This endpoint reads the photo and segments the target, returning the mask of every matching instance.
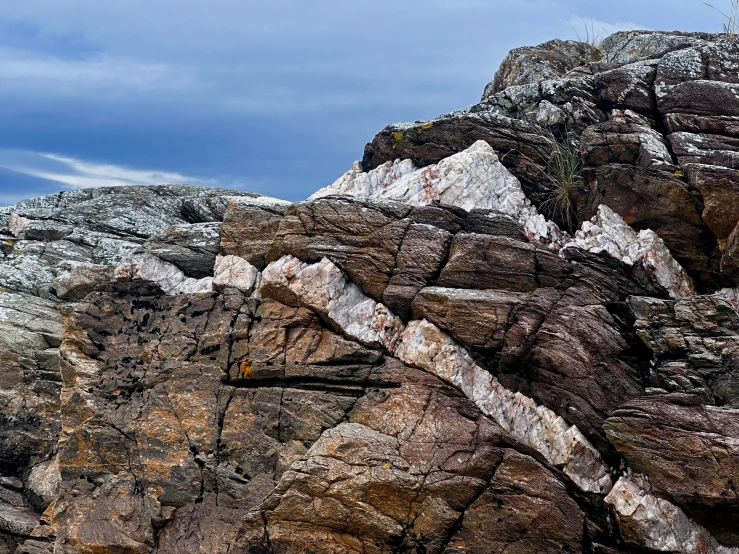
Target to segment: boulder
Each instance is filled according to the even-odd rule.
[[[601,55],[598,49],[588,43],[575,41],[553,40],[534,47],[525,47],[514,49],[506,56],[497,72],[493,81],[487,86],[483,99],[487,96],[504,90],[512,86],[537,83],[541,81],[553,79],[563,76],[572,69],[593,61],[597,61]]]

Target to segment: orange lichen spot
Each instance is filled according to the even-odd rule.
[[[151,352],[148,350],[144,350],[138,355],[139,360],[147,360],[151,358],[152,356]]]
[[[626,216],[625,218],[624,216],[624,221],[629,225],[633,224],[636,220],[636,218],[632,216]]]
[[[241,362],[240,367],[240,371],[242,375],[245,379],[250,379],[252,376],[252,365],[250,361],[246,360]]]
[[[428,122],[422,126],[422,129],[429,129],[433,127],[433,122]]]
[[[336,445],[332,443],[330,443],[327,448],[329,449],[327,450],[334,451],[336,449]]]

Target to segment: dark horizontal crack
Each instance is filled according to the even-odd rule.
[[[302,377],[300,378],[271,378],[233,381],[227,380],[223,380],[223,382],[236,388],[252,389],[269,387],[282,388],[289,388],[309,390],[317,390],[352,396],[361,396],[365,394],[366,389],[385,389],[400,388],[401,384],[386,382],[364,382],[360,381],[354,382],[344,383],[327,379],[317,378]]]

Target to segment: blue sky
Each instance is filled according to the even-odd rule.
[[[0,3],[0,205],[68,188],[127,183],[184,182],[224,186],[298,200],[337,178],[361,157],[364,145],[386,123],[427,118],[476,102],[508,50],[518,46],[537,44],[553,38],[575,38],[584,20],[605,31],[636,28],[668,30],[719,31],[721,17],[697,0],[591,0],[63,0],[7,0]]]

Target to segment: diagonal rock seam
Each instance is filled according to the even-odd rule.
[[[641,262],[674,299],[696,295],[695,286],[683,267],[675,260],[664,242],[655,232],[648,229],[636,233],[621,217],[606,205],[599,205],[597,214],[589,221],[584,221],[574,238],[560,230],[555,223],[544,218],[526,197],[517,178],[504,167],[493,149],[486,141],[479,140],[467,149],[424,168],[415,169],[411,160],[388,162],[364,174],[357,165],[331,185],[314,193],[307,201],[334,195],[343,195],[399,201],[413,205],[443,203],[468,209],[477,208],[491,209],[510,216],[521,224],[528,238],[556,250],[577,247],[594,253],[605,252],[629,265]]]
[[[647,478],[625,474],[612,486],[610,469],[604,464],[598,452],[575,426],[568,426],[562,418],[524,395],[507,390],[489,373],[475,364],[466,351],[441,329],[425,320],[410,322],[406,325],[383,305],[367,297],[328,258],[311,265],[288,255],[268,265],[263,272],[262,291],[265,296],[272,294],[290,295],[298,303],[321,315],[340,331],[363,344],[382,348],[408,365],[425,370],[459,389],[496,423],[515,439],[536,449],[553,465],[559,467],[582,491],[605,494],[605,503],[612,507],[618,519],[643,545],[657,550],[689,553],[698,551],[713,554],[736,554],[739,549],[724,547],[704,528],[691,520],[678,506],[651,494]]]

